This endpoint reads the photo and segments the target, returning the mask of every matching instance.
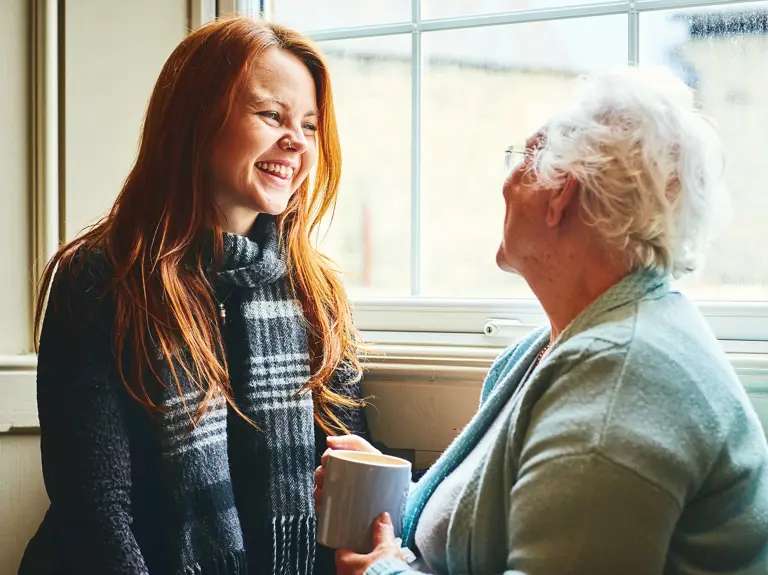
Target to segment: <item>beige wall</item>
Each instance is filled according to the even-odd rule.
[[[29,153],[29,100],[28,63],[29,59],[28,0],[0,0],[0,102],[0,176],[2,180],[0,191],[0,245],[2,249],[0,260],[0,354],[16,354],[30,351],[30,260],[28,227]]]
[[[142,120],[152,88],[164,62],[186,33],[187,21],[187,0],[133,0],[127,1],[67,0],[66,24],[66,235],[72,237],[107,211],[118,193],[135,157]]]
[[[39,437],[31,435],[0,436],[0,575],[11,575],[16,573],[19,561],[29,539],[35,532],[47,508],[48,502],[43,485],[40,470]]]

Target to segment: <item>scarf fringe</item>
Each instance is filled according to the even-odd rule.
[[[248,568],[244,550],[216,555],[203,564],[198,562],[193,565],[187,566],[177,571],[175,575],[248,575]]]
[[[276,575],[312,575],[315,557],[316,537],[316,519],[314,515],[301,514],[273,518],[272,523],[273,550],[272,573]]]

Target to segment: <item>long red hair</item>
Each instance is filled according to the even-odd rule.
[[[316,421],[326,433],[347,432],[332,407],[354,407],[360,402],[329,390],[329,382],[341,365],[359,377],[358,345],[345,292],[331,264],[311,243],[310,236],[335,203],[341,171],[341,158],[330,80],[324,58],[307,38],[287,28],[242,17],[211,22],[187,36],[168,58],[152,91],[142,131],[137,159],[110,213],[85,233],[60,248],[44,270],[36,311],[36,333],[40,330],[48,287],[62,274],[75,274],[75,254],[98,249],[104,253],[113,275],[107,291],[115,303],[114,341],[119,374],[130,395],[149,409],[159,409],[151,397],[147,379],[161,380],[154,350],[159,348],[181,394],[177,366],[205,393],[205,399],[194,420],[198,419],[213,398],[221,393],[234,408],[210,281],[196,240],[207,230],[213,229],[215,258],[222,258],[222,235],[212,198],[203,191],[204,174],[217,131],[224,125],[250,69],[268,49],[282,49],[302,60],[314,78],[319,109],[318,156],[313,189],[307,177],[279,219],[280,238],[286,249],[291,286],[306,315],[312,373],[306,386],[313,394]]]

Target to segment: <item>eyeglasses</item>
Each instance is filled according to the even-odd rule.
[[[505,176],[507,176],[526,159],[527,154],[527,150],[525,146],[517,145],[513,145],[506,148],[504,164]]]

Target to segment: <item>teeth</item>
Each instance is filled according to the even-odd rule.
[[[293,176],[294,170],[293,168],[289,167],[279,164],[264,162],[257,162],[256,166],[260,169],[279,175],[284,178],[289,178]]]

